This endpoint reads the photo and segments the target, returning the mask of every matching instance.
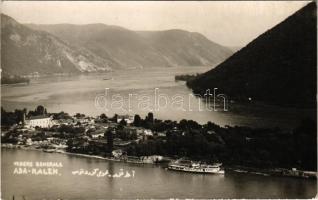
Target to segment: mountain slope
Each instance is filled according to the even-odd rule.
[[[79,45],[88,49],[104,59],[111,59],[120,64],[121,67],[135,67],[170,66],[203,66],[214,65],[223,61],[231,55],[232,51],[227,48],[210,41],[202,35],[198,33],[193,33],[180,30],[156,31],[133,31],[116,26],[110,26],[102,24],[76,25],[65,24],[49,25],[40,25],[28,24],[29,27],[40,30],[46,31],[60,38],[66,42]]]
[[[103,59],[84,49],[78,48],[74,48],[56,37],[46,32],[33,30],[25,26],[20,24],[10,17],[5,15],[1,14],[1,47],[2,51],[1,55],[2,61],[2,69],[4,74],[23,75],[37,72],[41,74],[56,73],[69,73],[86,72],[111,70],[110,66],[114,65],[114,62]]]
[[[215,68],[199,76],[193,80],[187,82],[187,85],[196,93],[203,94],[206,89],[218,88],[232,99],[245,100],[250,97],[254,100],[276,104],[291,105],[302,107],[312,106],[316,106],[317,61],[317,52],[316,5],[313,1],[273,28],[261,35]]]
[[[138,32],[139,35],[146,39],[151,46],[163,55],[164,55],[167,60],[176,62],[179,65],[188,65],[193,66],[204,65],[202,66],[217,64],[223,61],[227,58],[232,54],[231,50],[209,40],[201,34],[193,32],[186,32],[188,31],[173,29],[175,30],[159,31],[143,31]]]

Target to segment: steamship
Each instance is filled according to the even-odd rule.
[[[216,163],[211,165],[198,163],[188,160],[178,160],[168,165],[168,169],[170,170],[188,172],[197,173],[216,174],[223,174],[225,173],[223,169],[221,169],[222,163]]]

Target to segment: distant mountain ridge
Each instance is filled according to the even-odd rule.
[[[77,45],[87,49],[104,59],[109,60],[113,62],[118,63],[117,67],[126,68],[162,67],[181,66],[213,66],[223,61],[231,55],[232,51],[228,48],[215,43],[198,33],[194,33],[182,30],[152,31],[133,31],[121,27],[102,24],[74,25],[68,24],[42,25],[26,24],[29,28],[46,31],[68,43]]]
[[[19,75],[23,75],[37,72],[41,74],[60,73],[74,73],[83,72],[104,71],[111,70],[111,66],[115,64],[108,61],[83,48],[75,48],[56,37],[46,32],[42,31],[33,30],[19,23],[10,17],[3,14],[1,14],[1,47],[2,69],[4,74]]]
[[[316,107],[317,62],[317,7],[315,1],[307,5],[295,13],[279,24],[264,33],[215,68],[205,73],[200,75],[193,80],[187,82],[187,85],[196,93],[204,94],[207,89],[217,88],[232,99],[245,101],[249,99],[276,104],[290,105],[302,107]]]
[[[41,74],[64,73],[72,73],[106,71],[119,69],[153,67],[190,66],[214,66],[224,60],[232,54],[231,50],[209,40],[199,33],[193,33],[181,30],[174,30],[151,32],[137,31],[133,31],[117,26],[113,26],[102,24],[74,25],[70,24],[47,25],[20,24],[11,17],[1,14],[2,47],[2,68],[4,74],[13,75],[23,75],[37,73]]]

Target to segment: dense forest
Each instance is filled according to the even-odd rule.
[[[241,127],[237,126],[233,127],[228,126],[222,127],[210,122],[201,125],[192,120],[182,120],[178,122],[156,120],[150,121],[149,117],[134,125],[149,128],[155,132],[166,131],[166,137],[149,140],[143,143],[130,146],[127,150],[128,154],[140,156],[157,154],[161,155],[178,156],[186,156],[192,159],[203,160],[210,162],[220,161],[227,165],[239,165],[263,168],[282,167],[297,167],[303,169],[317,170],[317,155],[316,150],[317,146],[316,131],[316,122],[310,119],[305,119],[298,124],[293,131],[285,131],[278,128],[257,128]]]

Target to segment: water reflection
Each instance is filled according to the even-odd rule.
[[[109,189],[111,193],[111,196],[113,196],[113,193],[112,193],[114,189],[114,179],[112,178],[105,178],[108,180],[106,180],[109,186]],[[110,174],[114,174],[115,173],[114,168],[114,164],[113,162],[109,162],[107,163],[108,167],[108,170]]]

